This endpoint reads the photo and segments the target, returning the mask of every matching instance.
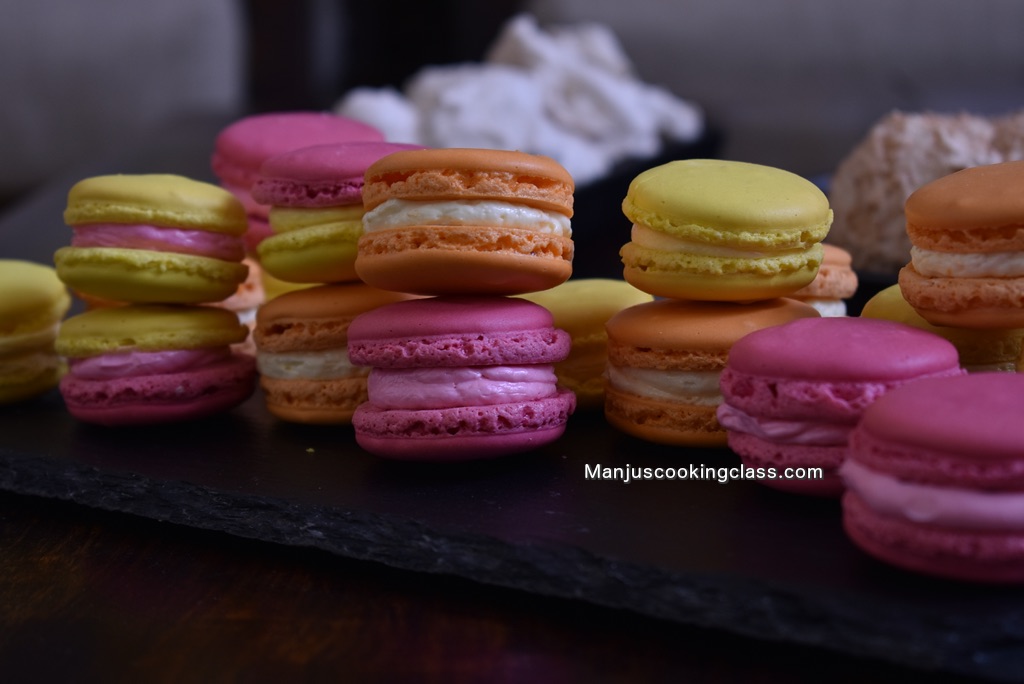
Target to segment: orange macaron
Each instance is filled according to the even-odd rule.
[[[716,411],[722,400],[719,381],[733,343],[753,331],[807,317],[819,317],[818,313],[812,306],[790,299],[778,298],[748,304],[664,299],[623,309],[607,321],[608,357],[605,415],[612,425],[623,432],[650,442],[683,446],[726,446],[727,433],[717,420]]]
[[[427,295],[485,294],[512,295],[548,289],[567,280],[572,272],[573,245],[571,226],[574,185],[571,175],[552,158],[513,151],[461,148],[400,151],[382,158],[367,169],[362,194],[364,207],[363,234],[358,243],[355,271],[362,280],[378,288]]]
[[[840,317],[848,314],[846,300],[856,294],[859,283],[858,277],[852,266],[852,256],[846,249],[830,244],[822,243],[824,254],[822,262],[814,279],[811,283],[789,296],[809,304],[818,310],[823,317]]]
[[[923,318],[933,325],[972,328],[1019,328],[1024,326],[1024,215],[1024,160],[963,169],[923,185],[910,195],[905,202],[906,230],[912,246],[910,263],[899,272],[899,285],[906,300]]]
[[[348,326],[356,316],[382,305],[412,298],[411,295],[379,290],[361,282],[317,286],[285,293],[266,303],[258,310],[253,334],[257,350],[256,359],[267,410],[284,421],[313,424],[348,424],[356,407],[367,399],[367,368],[351,365],[347,352]]]

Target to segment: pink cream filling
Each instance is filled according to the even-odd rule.
[[[748,434],[771,443],[816,446],[839,446],[847,444],[849,435],[855,425],[830,422],[803,420],[789,420],[754,417],[730,405],[722,403],[717,409],[717,417],[721,426],[727,430]]]
[[[74,235],[70,244],[75,247],[99,247],[152,250],[210,257],[227,261],[240,261],[244,255],[244,246],[240,237],[211,231],[177,228],[169,228],[145,225],[105,224],[87,224],[73,227]]]
[[[230,349],[226,347],[215,348],[150,352],[131,351],[111,353],[90,357],[69,360],[69,369],[71,374],[80,379],[93,380],[110,380],[119,378],[169,374],[186,371],[192,371],[205,366],[210,366],[228,359],[231,355]]]
[[[856,493],[873,510],[883,515],[919,523],[953,528],[1010,531],[1024,531],[1024,492],[996,492],[912,483],[878,472],[848,458],[840,468],[840,475],[848,489]]]
[[[531,365],[527,366],[482,366],[454,368],[373,369],[368,378],[368,394],[371,401],[382,408],[411,410],[499,404],[536,400],[556,395],[557,391],[555,374],[552,365]]]

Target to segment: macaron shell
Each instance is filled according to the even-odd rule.
[[[381,368],[446,367],[556,363],[567,358],[571,344],[570,336],[564,331],[554,328],[551,313],[542,307],[522,299],[481,296],[416,299],[383,306],[357,317],[349,327],[348,352],[353,363]]]
[[[244,341],[249,331],[232,312],[212,307],[179,307],[167,305],[132,305],[127,306],[95,309],[67,319],[61,326],[56,343],[57,353],[72,358],[93,356],[110,352],[131,350],[152,351],[187,349],[226,346]]]
[[[729,363],[730,368],[739,373],[775,379],[799,379],[824,382],[850,382],[897,381],[958,369],[958,353],[949,341],[916,328],[890,321],[862,318],[835,319],[806,318],[752,333],[732,346]]]
[[[609,340],[609,358],[612,363],[637,367],[701,370],[721,369],[733,344],[743,337],[757,330],[782,324],[800,318],[818,318],[818,314],[811,306],[791,299],[780,298],[748,304],[663,299],[626,308],[608,320],[606,327]]]
[[[1024,249],[1024,233],[1020,229],[1024,223],[1024,197],[1019,189],[1024,175],[1024,160],[1001,163],[970,167],[947,175],[921,186],[907,197],[904,207],[908,231],[913,243],[944,251],[959,252],[990,251],[1018,251]]]
[[[649,442],[675,446],[724,447],[726,443],[726,434],[719,424],[715,415],[716,406],[707,406],[656,400],[619,391],[609,385],[605,387],[605,417],[611,425],[622,432]]]
[[[219,301],[231,296],[246,279],[248,268],[244,263],[165,252],[135,249],[62,247],[55,252],[54,259],[58,275],[68,286],[87,295],[118,302],[194,304]]]
[[[352,419],[358,444],[375,455],[399,460],[452,461],[499,457],[535,449],[558,439],[564,432],[566,421],[575,408],[575,396],[567,390],[560,390],[556,396],[532,402],[429,410],[382,410],[371,402],[360,405]]]
[[[918,573],[958,580],[999,584],[1024,582],[1024,533],[986,532],[975,530],[960,530],[916,523],[876,514],[855,492],[847,491],[843,498],[843,527],[850,539],[865,552],[889,564]]]
[[[521,295],[521,297],[545,307],[551,312],[556,326],[569,332],[574,340],[597,333],[603,338],[605,324],[610,317],[627,307],[653,301],[653,296],[634,287],[622,280],[607,278],[580,278],[569,280],[553,288]]]
[[[564,282],[571,276],[574,245],[571,239],[519,229],[452,226],[439,227],[425,226],[377,231],[363,235],[359,240],[355,268],[357,275],[364,281],[379,288],[425,295],[485,294],[512,295],[548,289]]]
[[[384,141],[384,134],[371,125],[327,112],[307,111],[290,111],[259,114],[243,118],[226,127],[217,135],[211,165],[215,174],[223,180],[246,188],[251,187],[258,177],[261,165],[270,157],[293,150],[319,144],[340,143],[359,141]]]
[[[267,410],[273,415],[285,421],[300,423],[325,425],[350,423],[356,408],[367,400],[366,376],[325,380],[280,379],[260,376],[260,385],[263,391]]]
[[[1024,278],[979,278],[925,277],[918,273],[911,263],[899,271],[898,280],[899,286],[906,300],[920,316],[933,325],[982,329],[1007,329],[1024,327]]]
[[[352,321],[359,315],[385,305],[416,298],[412,295],[381,290],[362,283],[345,283],[319,286],[285,293],[263,305],[257,313],[255,336],[259,348],[271,352],[313,351],[346,348],[348,341],[348,329]]]
[[[69,374],[61,380],[60,389],[69,413],[81,421],[111,426],[139,425],[182,421],[205,417],[226,411],[242,403],[252,395],[256,384],[255,361],[250,355],[234,354],[227,361],[188,372],[120,378],[113,380],[84,380]]]
[[[320,207],[353,204],[362,205],[362,189],[366,168],[381,158],[396,151],[424,148],[418,145],[381,142],[355,142],[305,147],[273,156],[262,164],[259,178],[252,187],[254,200],[266,205],[290,207]]]
[[[672,162],[646,170],[632,180],[623,203],[623,211],[634,223],[682,237],[700,234],[701,228],[733,233],[733,240],[760,242],[766,232],[773,242],[785,236],[776,248],[807,247],[823,238],[831,225],[832,213],[825,195],[811,182],[793,173],[772,167],[742,162],[708,159],[691,159]]]
[[[513,151],[461,148],[400,151],[389,155],[370,166],[366,171],[362,202],[368,211],[391,198],[422,201],[503,199],[572,216],[574,184],[572,177],[560,164],[548,157]]]
[[[719,258],[705,255],[649,249],[629,242],[622,246],[620,255],[624,265],[623,275],[625,280],[639,289],[659,297],[705,301],[756,301],[788,296],[811,283],[817,274],[822,258],[821,247],[816,245],[803,252],[777,257],[762,257],[757,259]]]
[[[1024,405],[1024,376],[1014,373],[976,373],[952,378],[922,379],[906,385],[880,399],[866,411],[851,438],[851,457],[878,471],[911,481],[979,488],[990,491],[998,489],[1024,491],[1024,436],[1019,419],[1020,407]]]
[[[176,227],[240,235],[248,228],[246,213],[240,201],[228,191],[215,185],[171,174],[145,174],[141,175],[114,175],[91,177],[78,182],[70,189],[63,220],[70,226],[97,223],[143,224],[164,227]]]
[[[354,281],[359,280],[355,267],[357,252],[357,243],[362,232],[361,223],[336,223],[275,234],[264,239],[257,248],[262,267],[273,276],[286,282],[305,283],[325,283]]]

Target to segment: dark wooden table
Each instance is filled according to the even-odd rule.
[[[4,681],[234,681],[363,680],[591,682],[877,682],[913,680],[915,671],[796,646],[767,643],[710,630],[700,630],[571,601],[493,588],[454,578],[406,572],[314,551],[303,551],[32,497],[0,492],[0,678]]]

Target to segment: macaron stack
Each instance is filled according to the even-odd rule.
[[[911,260],[899,273],[899,287],[904,298],[920,317],[933,326],[977,331],[976,338],[989,334],[996,338],[1005,337],[1009,331],[1024,329],[1024,266],[1020,256],[1024,249],[1024,194],[1020,190],[1024,181],[1024,160],[963,169],[926,184],[912,193],[905,202],[906,230],[911,243]]]
[[[366,169],[376,160],[398,151],[422,148],[412,145],[375,141],[315,145],[291,150],[265,159],[250,194],[260,206],[269,207],[268,219],[272,234],[261,241],[257,248],[263,270],[281,282],[300,284],[304,287],[280,294],[259,308],[254,333],[261,384],[269,411],[282,420],[315,424],[349,423],[355,407],[366,399],[366,369],[351,367],[346,353],[348,325],[355,316],[383,304],[408,299],[411,295],[378,289],[362,283],[355,271],[356,245],[363,232],[362,190]]]
[[[734,161],[696,159],[676,161],[646,170],[632,180],[621,207],[633,224],[631,240],[620,249],[625,281],[664,300],[621,312],[608,321],[609,361],[605,413],[611,424],[638,438],[672,445],[725,446],[728,438],[715,413],[722,400],[717,383],[732,344],[754,330],[820,314],[812,306],[787,298],[813,282],[825,255],[821,242],[831,226],[832,213],[825,195],[810,181],[781,169]]]
[[[233,312],[202,305],[231,297],[247,277],[241,236],[248,227],[243,206],[232,194],[216,186],[178,176],[153,174],[100,176],[81,180],[70,189],[64,219],[75,232],[70,245],[54,253],[57,276],[74,291],[118,306],[96,308],[64,321],[56,341],[56,351],[68,359],[69,369],[59,386],[70,413],[84,421],[110,425],[143,424],[197,418],[226,410],[244,401],[256,387],[254,358],[230,348],[245,341],[249,331]]]
[[[517,152],[476,149],[402,150],[381,159],[367,168],[363,190],[364,235],[359,239],[355,270],[362,280],[378,289],[419,294],[425,297],[383,306],[357,317],[348,328],[348,346],[351,362],[369,367],[368,400],[356,409],[352,419],[357,442],[371,453],[387,458],[439,461],[489,458],[530,450],[557,440],[576,404],[572,391],[559,387],[553,365],[566,359],[572,343],[567,332],[554,327],[552,313],[538,304],[511,296],[548,289],[564,282],[571,276],[573,247],[570,224],[574,187],[570,174],[550,158]]]

